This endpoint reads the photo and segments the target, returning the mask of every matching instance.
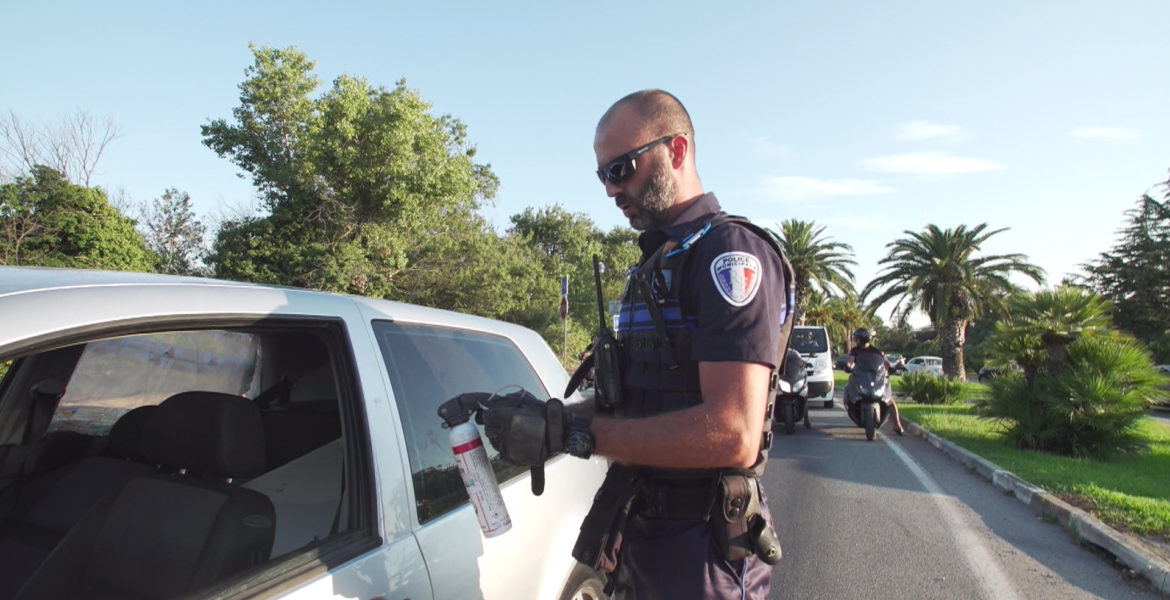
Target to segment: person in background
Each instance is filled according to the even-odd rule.
[[[893,367],[881,350],[871,344],[872,338],[869,329],[857,329],[852,336],[854,344],[848,355],[846,370],[851,371],[855,364],[857,356],[862,353],[875,353],[881,356],[888,374],[893,372]],[[891,393],[890,403],[893,419],[893,431],[899,436],[903,435],[904,429],[900,419],[900,413]],[[845,401],[850,404],[853,400],[846,397]]]

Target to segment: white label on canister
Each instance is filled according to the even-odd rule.
[[[478,437],[453,447],[454,454],[465,487],[478,518],[481,529],[485,537],[493,537],[509,530],[512,525],[496,479],[482,441]]]

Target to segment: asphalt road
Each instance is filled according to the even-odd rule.
[[[888,422],[875,441],[866,442],[863,430],[853,425],[839,406],[811,410],[812,430],[799,427],[794,435],[776,434],[764,482],[784,554],[775,569],[769,599],[942,599],[947,598],[1011,600],[1102,598],[1163,598],[1139,577],[1128,576],[1112,566],[1112,559],[1076,545],[1062,528],[1039,519],[1023,504],[967,470],[918,437],[893,435]]]

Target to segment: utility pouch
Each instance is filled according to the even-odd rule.
[[[609,574],[617,570],[619,553],[632,504],[637,494],[637,468],[613,463],[609,469],[603,482],[595,496],[594,501],[580,528],[580,533],[572,551],[573,557],[580,562],[602,573]]]
[[[781,549],[775,532],[764,516],[759,496],[757,479],[743,475],[726,475],[721,478],[719,499],[710,520],[714,537],[721,554],[728,561],[739,561],[755,553],[767,564],[775,564],[781,559]]]

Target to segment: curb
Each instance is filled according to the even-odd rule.
[[[1163,595],[1170,596],[1170,562],[1151,551],[1136,537],[1122,533],[1100,521],[1088,513],[998,467],[992,463],[924,429],[913,421],[903,418],[902,422],[908,434],[922,438],[949,456],[987,479],[996,486],[1030,507],[1037,515],[1054,521],[1062,526],[1079,541],[1092,544],[1106,551],[1146,580]]]

